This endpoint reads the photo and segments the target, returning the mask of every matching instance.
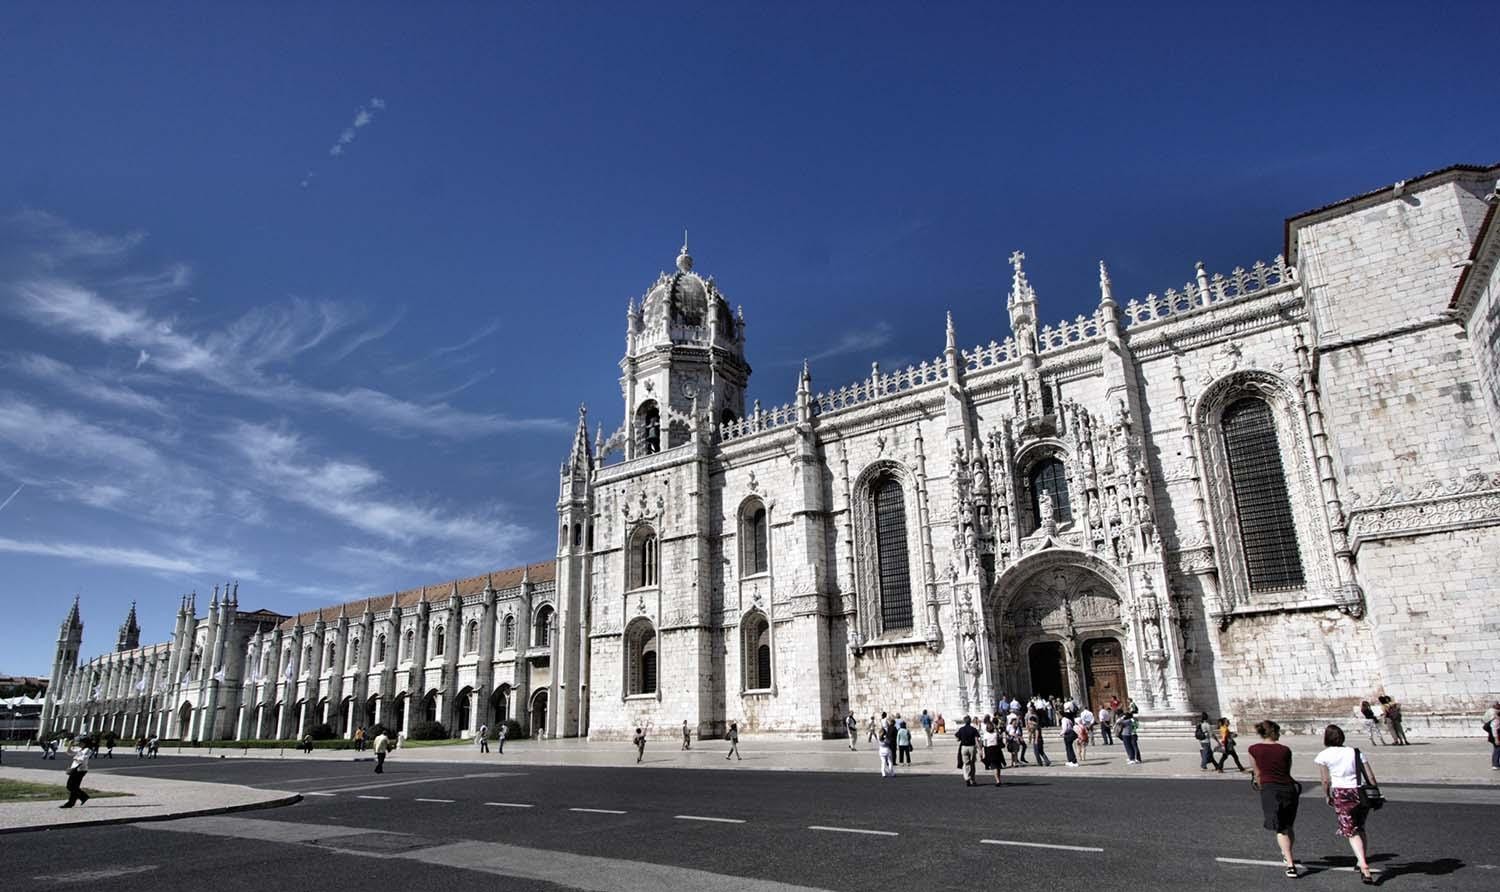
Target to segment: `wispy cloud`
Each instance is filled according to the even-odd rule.
[[[490,550],[503,550],[523,534],[519,529],[487,517],[424,506],[405,498],[395,499],[382,497],[377,490],[384,477],[375,469],[358,461],[319,458],[297,433],[264,425],[241,423],[223,439],[245,460],[260,483],[274,495],[335,519],[355,529],[389,541],[407,544],[424,540]]]
[[[126,386],[106,382],[50,357],[33,353],[13,355],[6,365],[27,376],[88,400],[126,410],[166,414],[166,405],[162,401]]]
[[[440,346],[415,359],[386,367],[385,373],[389,375],[400,374],[415,368],[432,364],[446,357],[461,355],[475,345],[494,335],[500,329],[500,321],[496,319],[491,321],[481,329],[458,343]]]
[[[6,222],[28,240],[34,242],[33,257],[43,265],[50,267],[66,262],[97,262],[118,259],[139,245],[147,237],[143,231],[133,231],[123,235],[102,234],[71,225],[61,217],[45,211],[29,209],[12,214]]]
[[[807,360],[816,361],[844,355],[874,351],[888,344],[893,338],[893,328],[889,322],[879,321],[869,328],[848,331],[823,349],[807,356]],[[801,359],[786,360],[787,363],[801,362]]]
[[[25,483],[21,483],[3,502],[0,502],[0,511],[3,511],[19,494],[25,488]]]
[[[328,150],[328,158],[336,159],[344,155],[347,149],[355,140],[362,129],[373,123],[378,113],[384,111],[388,105],[382,98],[375,97],[357,107],[350,124],[340,131],[334,143]],[[304,189],[308,188],[316,176],[316,171],[308,170],[299,182],[299,186]]]
[[[172,373],[192,375],[230,393],[282,407],[297,406],[335,412],[386,431],[432,434],[457,439],[514,431],[567,431],[567,421],[554,418],[513,418],[503,414],[470,412],[439,402],[417,404],[364,386],[338,391],[317,388],[273,372],[347,328],[349,316],[336,305],[295,300],[289,304],[253,309],[225,329],[198,337],[184,332],[173,319],[154,316],[139,308],[121,306],[78,283],[54,278],[23,281],[14,287],[16,312],[39,325],[138,351],[153,368]]]
[[[400,322],[406,313],[404,307],[384,324],[371,328],[357,334],[348,340],[345,344],[328,355],[328,360],[332,362],[340,362],[366,344],[383,338],[391,332]]]
[[[29,541],[0,537],[0,553],[21,554],[65,559],[107,566],[145,570],[167,575],[187,575],[226,574],[226,565],[220,560],[206,560],[194,553],[166,553],[137,548],[64,541]],[[255,570],[247,568],[228,568],[228,575],[243,579],[257,579]]]

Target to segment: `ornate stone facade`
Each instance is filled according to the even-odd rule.
[[[555,736],[626,737],[634,727],[690,725],[710,736],[737,720],[743,730],[835,736],[846,713],[988,712],[998,695],[1057,694],[1090,701],[1129,696],[1158,727],[1185,724],[1197,711],[1313,728],[1379,692],[1397,697],[1416,733],[1470,733],[1472,711],[1496,695],[1500,562],[1500,287],[1494,185],[1500,168],[1453,167],[1287,220],[1285,256],[1220,275],[1197,266],[1184,286],[1119,305],[1103,263],[1095,312],[1057,325],[1039,325],[1041,303],[1017,251],[1006,302],[1011,334],[964,350],[950,316],[941,353],[926,361],[818,392],[804,366],[785,405],[748,404],[747,323],[686,251],[627,312],[620,426],[591,438],[583,413],[560,479],[557,561],[503,582],[479,577],[440,592],[405,593],[294,618],[239,613],[234,600],[219,602],[205,622],[186,604],[173,643],[102,657],[131,677],[175,681],[143,714],[170,734],[275,737],[319,719],[388,721],[392,702],[410,719],[413,699],[461,731],[505,712]],[[61,714],[76,722],[121,689],[99,681],[99,660],[71,672],[81,630],[65,624],[59,646]],[[544,645],[500,648],[508,616],[535,617],[545,600],[556,621]],[[404,642],[410,633],[416,652],[370,660],[374,635]],[[431,653],[438,630],[455,644],[476,627],[475,651]]]

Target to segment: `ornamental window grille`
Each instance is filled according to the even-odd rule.
[[[892,476],[886,476],[875,483],[873,497],[875,513],[877,557],[882,631],[908,630],[913,628],[908,544],[903,490],[899,480]]]
[[[1051,500],[1054,517],[1059,524],[1071,523],[1072,518],[1069,494],[1064,463],[1056,458],[1047,458],[1037,463],[1031,470],[1028,476],[1033,522],[1032,532],[1041,527],[1043,523],[1040,495],[1045,489]]]
[[[550,647],[551,638],[554,615],[554,609],[550,606],[544,606],[535,613],[533,645],[537,647]]]
[[[629,651],[627,689],[629,695],[655,694],[657,690],[658,667],[657,662],[657,639],[653,628],[648,623],[640,622],[634,627],[629,637]]]
[[[503,626],[503,636],[502,640],[504,649],[514,648],[515,640],[516,623],[514,615],[506,615]]]
[[[742,526],[742,575],[751,575],[765,573],[769,570],[768,547],[768,525],[766,508],[758,502],[752,502],[744,511]]]
[[[1221,425],[1236,513],[1251,591],[1275,591],[1301,588],[1304,584],[1304,575],[1293,514],[1271,406],[1262,400],[1247,396],[1231,404],[1223,413]]]

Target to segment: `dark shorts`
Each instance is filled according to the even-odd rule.
[[[1264,819],[1263,826],[1268,830],[1280,833],[1291,833],[1299,807],[1300,790],[1297,784],[1277,784],[1263,784],[1260,793]]]

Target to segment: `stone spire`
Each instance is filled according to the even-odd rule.
[[[569,458],[569,469],[572,474],[586,473],[592,469],[592,453],[589,446],[589,434],[587,424],[586,405],[580,404],[578,412],[578,422]]]
[[[62,628],[65,632],[75,628],[81,630],[82,626],[80,615],[80,595],[75,594],[75,599],[63,624]]]
[[[136,602],[133,601],[124,623],[119,630],[116,647],[116,653],[135,649],[139,647],[140,631],[137,620]]]
[[[1035,354],[1037,350],[1036,334],[1037,322],[1036,296],[1023,268],[1024,253],[1018,250],[1009,257],[1013,270],[1012,285],[1008,300],[1011,327],[1018,347],[1023,356]]]
[[[688,232],[685,227],[684,234],[683,243],[676,261],[676,265],[678,270],[685,273],[691,271],[693,266],[693,261],[688,248]]]

